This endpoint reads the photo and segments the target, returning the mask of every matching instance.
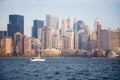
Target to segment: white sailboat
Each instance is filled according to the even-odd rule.
[[[31,58],[31,61],[45,61],[45,58],[41,58],[40,55],[40,53],[38,57],[35,57]]]
[[[29,60],[33,61],[45,61],[45,58],[41,58],[40,55],[40,47],[38,51],[39,51],[38,57],[34,57]]]

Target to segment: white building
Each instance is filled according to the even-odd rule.
[[[58,27],[59,23],[58,18],[57,16],[50,15],[46,15],[46,26],[50,27],[52,28],[50,29],[55,28],[59,29],[59,25]]]

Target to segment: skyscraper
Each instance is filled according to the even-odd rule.
[[[51,29],[47,26],[45,26],[42,30],[42,48],[45,49],[51,49],[52,47],[52,33]]]
[[[38,28],[43,28],[44,25],[44,21],[40,20],[34,20],[33,22],[32,33],[32,37],[37,38],[38,38]]]
[[[64,20],[62,21],[61,34],[62,36],[66,34],[67,25],[66,20]]]
[[[9,22],[7,26],[8,36],[12,36],[13,42],[14,40],[14,34],[17,32],[23,33],[21,34],[24,35],[24,16],[15,14],[16,15],[9,15]]]
[[[98,20],[98,18],[96,18],[95,21],[95,31],[99,32],[99,30],[100,32],[102,27]]]
[[[47,15],[46,16],[46,26],[53,28],[55,28],[59,29],[58,23],[59,25],[58,17],[57,16]]]

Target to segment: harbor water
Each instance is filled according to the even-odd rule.
[[[65,58],[46,58],[46,61],[42,62],[32,62],[31,63],[30,58],[19,58],[15,57],[11,58],[7,57],[9,58],[0,58],[0,80],[120,80],[120,59],[116,59],[100,58],[94,58],[96,59],[88,58],[71,57]]]

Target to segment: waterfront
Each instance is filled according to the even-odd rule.
[[[99,58],[92,59],[90,58],[76,58],[71,57],[65,58],[46,58],[46,61],[44,62],[32,62],[31,63],[30,58],[18,58],[14,57],[12,58],[0,58],[0,80],[120,80],[120,75],[119,77],[120,71],[120,59],[115,58],[117,59]]]

